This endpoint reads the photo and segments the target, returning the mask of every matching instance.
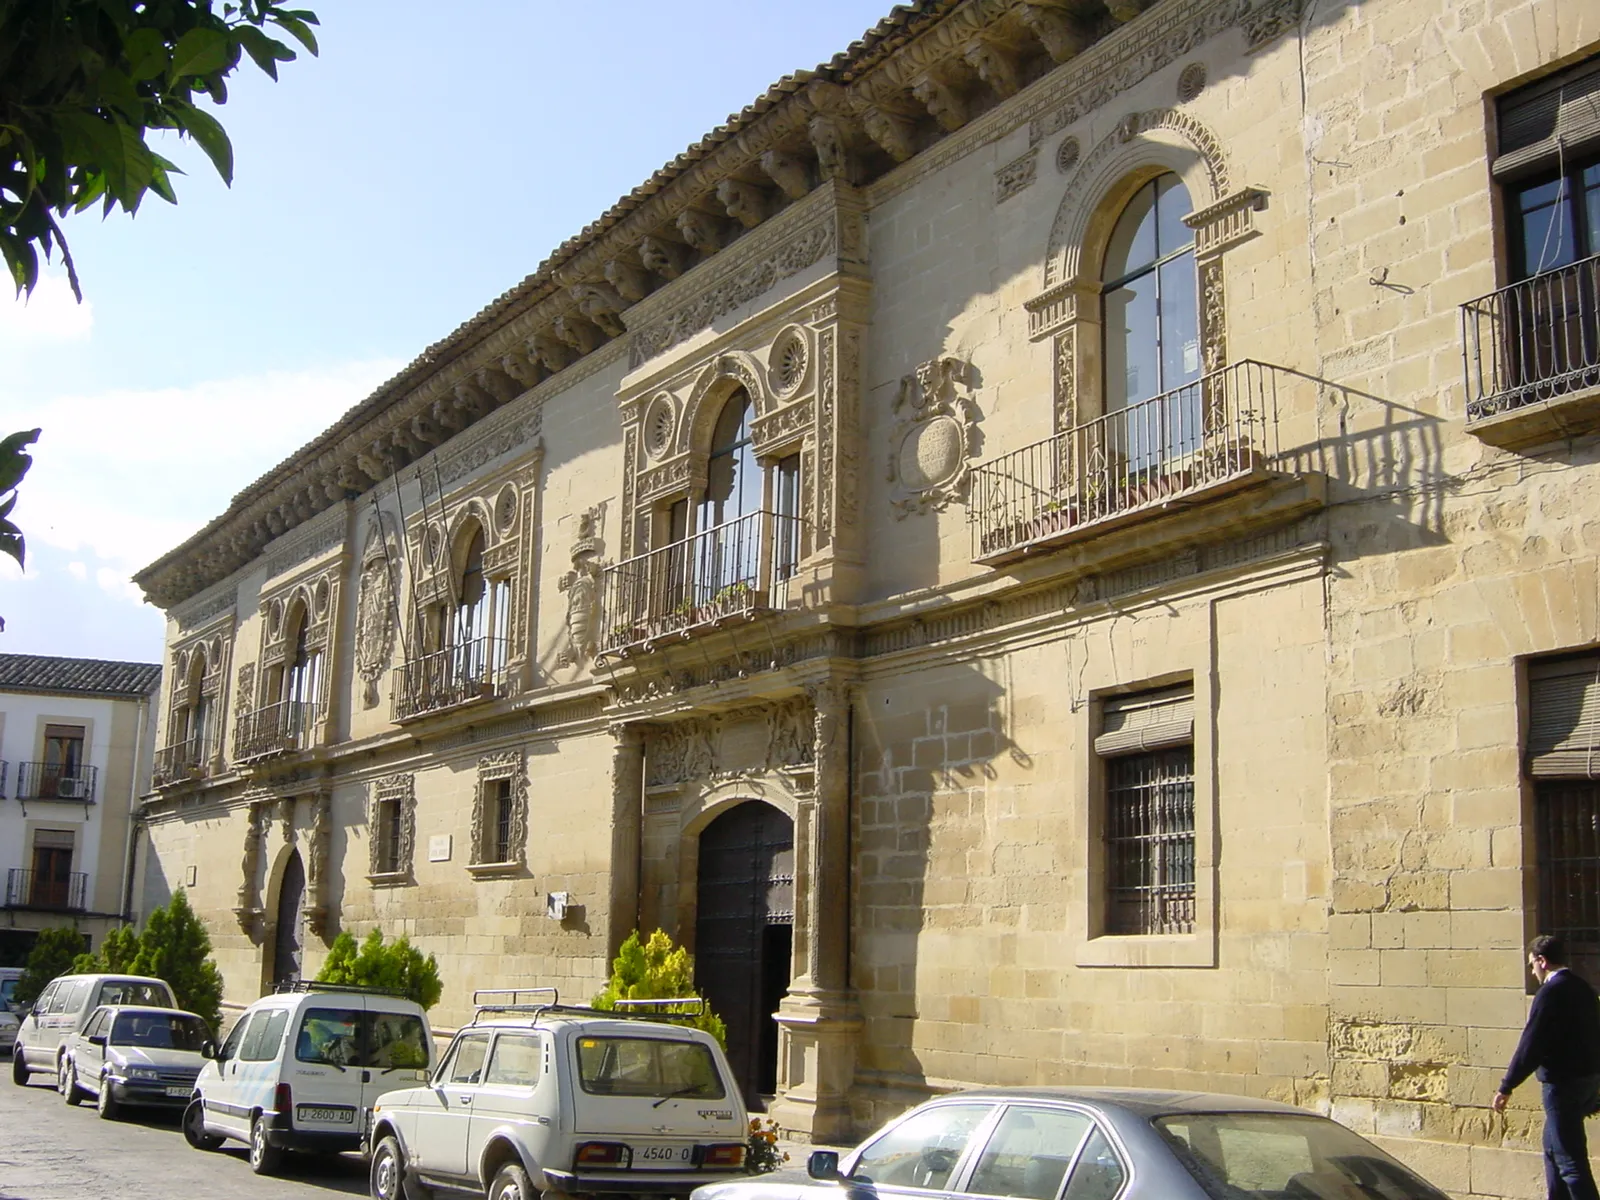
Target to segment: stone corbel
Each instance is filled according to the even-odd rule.
[[[1060,63],[1067,61],[1084,50],[1091,40],[1069,14],[1061,9],[1041,3],[1022,3],[1017,10],[1021,20],[1041,43],[1054,61]]]
[[[543,373],[538,362],[522,349],[512,349],[501,356],[499,362],[501,371],[524,389],[533,387],[542,379]]]
[[[484,416],[494,408],[494,398],[476,380],[469,378],[456,382],[453,392],[456,407],[467,416],[468,423]]]
[[[810,166],[802,156],[768,148],[760,154],[759,161],[760,167],[790,199],[802,199],[810,192],[812,185]]]
[[[479,388],[491,396],[496,405],[504,405],[515,399],[523,390],[515,379],[495,365],[479,367],[473,376],[473,380]]]
[[[451,396],[438,397],[432,405],[431,414],[434,423],[446,433],[447,437],[465,427],[464,415],[458,411]]]
[[[914,123],[910,117],[873,103],[868,103],[862,111],[862,123],[867,135],[898,163],[904,163],[915,154]]]
[[[602,333],[595,325],[581,316],[570,312],[556,317],[552,325],[552,329],[556,337],[574,350],[581,357],[590,353],[599,347],[604,340]]]
[[[626,332],[620,314],[627,305],[619,293],[609,284],[587,282],[572,286],[568,292],[578,304],[580,313],[604,332],[609,337],[617,337]]]
[[[553,332],[543,332],[534,335],[530,342],[532,352],[539,363],[549,372],[556,373],[562,370],[574,360],[573,349]]]
[[[644,299],[652,289],[650,274],[646,269],[621,259],[611,259],[604,264],[604,276],[622,299],[631,303]]]
[[[932,68],[913,82],[911,92],[947,132],[958,131],[968,121],[968,107],[965,99],[947,72],[936,68]]]
[[[411,420],[411,431],[414,438],[426,447],[434,447],[446,440],[447,436],[432,418],[431,408],[413,416]]]
[[[1134,19],[1149,5],[1150,0],[1106,0],[1106,7],[1112,19],[1119,24],[1125,23]]]
[[[767,216],[767,198],[760,187],[738,179],[728,178],[718,182],[715,193],[730,217],[736,220],[746,229],[756,228]]]
[[[695,208],[686,208],[677,215],[675,224],[685,243],[704,254],[713,254],[722,247],[722,235],[721,222],[711,214]]]
[[[807,86],[806,96],[815,111],[807,123],[807,133],[818,156],[820,176],[825,180],[839,179],[852,184],[860,182],[860,161],[856,152],[858,142],[857,125],[847,92],[840,85],[825,81],[815,81]]]
[[[1015,55],[1009,50],[990,40],[979,38],[970,43],[964,48],[963,57],[978,76],[1000,99],[1008,98],[1020,90],[1021,80]]]
[[[638,250],[643,266],[669,281],[677,279],[686,267],[686,253],[682,244],[654,236],[647,236],[641,240]]]

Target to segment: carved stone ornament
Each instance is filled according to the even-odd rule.
[[[676,406],[670,393],[662,392],[651,401],[646,411],[643,422],[643,440],[646,453],[652,460],[660,460],[672,449],[677,425],[677,415]]]
[[[893,486],[892,508],[898,519],[915,512],[945,509],[952,502],[965,500],[971,470],[970,461],[977,452],[977,422],[981,415],[968,386],[971,367],[957,359],[941,357],[922,364],[903,378],[894,407],[887,478]]]
[[[712,776],[717,767],[718,758],[714,737],[714,728],[710,720],[697,719],[672,723],[651,738],[647,753],[647,783],[651,786],[669,786]]]
[[[270,823],[269,803],[258,801],[249,804],[241,866],[241,880],[234,913],[242,931],[253,940],[259,934],[260,924],[264,914],[259,895],[259,875],[262,849]]]
[[[410,771],[380,778],[372,784],[368,819],[369,841],[369,876],[390,878],[407,875],[412,871],[415,841],[415,776]],[[382,833],[386,807],[397,804],[399,819],[396,825],[396,842],[391,859],[386,859]]]
[[[509,866],[525,864],[528,827],[528,782],[523,751],[510,750],[481,757],[478,766],[477,798],[473,808],[471,832],[472,848],[471,866]],[[512,804],[508,856],[502,859],[492,858],[494,828],[487,806],[494,791],[489,785],[501,780],[510,780]]]
[[[1037,146],[1030,149],[1018,158],[1000,168],[995,174],[996,204],[1000,204],[1019,194],[1035,181],[1037,173]]]
[[[558,578],[558,589],[567,594],[568,604],[566,620],[568,639],[557,660],[559,666],[576,666],[593,657],[598,647],[600,619],[599,607],[601,578],[607,564],[601,558],[603,543],[600,536],[605,508],[603,504],[580,513],[577,533],[571,552],[572,570]]]
[[[308,836],[308,853],[305,900],[302,912],[307,929],[316,937],[324,937],[328,930],[327,918],[329,911],[331,836],[331,795],[323,793],[312,798],[312,823]]]
[[[770,709],[767,714],[768,732],[767,769],[808,765],[814,762],[814,742],[813,715],[809,704],[805,698],[797,698]]]
[[[811,356],[808,332],[802,326],[790,326],[779,333],[772,345],[768,359],[768,381],[774,395],[785,400],[799,391],[807,379]]]
[[[254,663],[245,663],[238,668],[234,708],[236,717],[252,710],[254,706],[254,691],[256,670]]]
[[[369,537],[361,571],[357,605],[356,660],[357,670],[362,682],[362,702],[365,709],[375,708],[380,701],[379,682],[390,664],[396,633],[397,553],[390,551],[380,528],[374,525]]]

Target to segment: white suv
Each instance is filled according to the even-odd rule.
[[[531,1200],[548,1191],[578,1197],[617,1192],[682,1197],[701,1184],[726,1180],[742,1171],[748,1135],[746,1111],[720,1045],[704,1031],[670,1022],[666,1007],[684,1008],[699,1001],[661,1003],[658,1021],[559,1005],[554,988],[475,994],[475,1020],[459,1030],[428,1085],[388,1093],[374,1106],[371,1131],[371,1196],[376,1200],[414,1200],[436,1187],[475,1192],[492,1200]],[[536,992],[549,994],[545,1003],[521,1003]]]

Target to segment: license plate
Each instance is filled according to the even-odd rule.
[[[303,1121],[318,1121],[349,1124],[354,1122],[354,1110],[350,1108],[321,1107],[301,1105],[296,1110],[297,1119]]]
[[[693,1160],[693,1146],[661,1144],[647,1144],[632,1146],[632,1164],[635,1169],[670,1169],[691,1165]]]
[[[165,1088],[166,1096],[176,1098],[187,1097],[192,1093],[192,1088],[187,1086],[169,1086]]]

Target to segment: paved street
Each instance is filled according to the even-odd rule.
[[[307,1157],[290,1156],[284,1176],[266,1179],[251,1174],[242,1146],[212,1154],[196,1152],[184,1142],[175,1117],[151,1116],[108,1122],[99,1119],[91,1102],[70,1109],[40,1074],[29,1088],[19,1089],[9,1082],[9,1061],[4,1061],[6,1079],[0,1083],[0,1200],[82,1200],[85,1196],[124,1200],[204,1200],[225,1195],[230,1200],[270,1200],[367,1194],[365,1163],[355,1155]]]

